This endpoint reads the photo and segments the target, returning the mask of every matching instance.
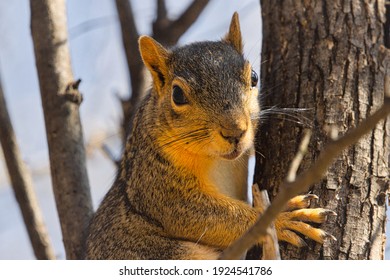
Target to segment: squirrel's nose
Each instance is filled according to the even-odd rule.
[[[238,143],[245,133],[246,132],[246,128],[241,128],[236,127],[232,128],[221,128],[220,133],[222,137],[230,143],[233,144],[238,144]]]

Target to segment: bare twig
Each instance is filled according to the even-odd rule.
[[[43,220],[33,188],[32,178],[23,161],[17,143],[16,138],[8,112],[2,86],[0,80],[0,140],[13,189],[17,201],[19,205],[34,253],[37,259],[55,259],[54,251],[51,245],[48,233]]]
[[[268,230],[268,233],[264,240],[262,244],[262,260],[280,260],[280,254],[278,240],[274,224],[272,222]],[[257,184],[252,185],[253,202],[253,206],[257,209],[262,213],[269,207],[270,203],[269,197],[267,191],[265,190],[260,191],[260,190]]]
[[[156,40],[165,45],[171,46],[176,44],[180,38],[197,19],[204,9],[209,2],[209,0],[194,0],[180,16],[179,18],[172,22],[166,15],[165,0],[158,0],[157,11],[157,16],[156,20],[153,24],[153,36]]]
[[[262,255],[262,259],[268,259],[266,260],[276,259],[276,260],[280,259],[280,254],[278,241],[276,232],[275,227],[272,222],[268,230],[268,233],[263,242],[262,247],[263,254]],[[294,158],[291,163],[286,180],[288,182],[292,182],[295,180],[297,172],[303,158],[307,151],[308,146],[310,141],[311,133],[310,129],[306,129],[303,133],[304,134],[295,157]],[[269,206],[270,202],[268,194],[266,190],[260,191],[258,185],[254,184],[252,188],[254,207],[259,209],[260,213],[264,213]]]
[[[122,108],[124,114],[122,126],[123,130],[123,139],[125,140],[132,129],[132,120],[135,109],[141,97],[145,90],[145,81],[144,68],[138,47],[138,41],[139,33],[138,33],[131,4],[129,0],[117,0],[115,1],[119,17],[122,34],[122,39],[127,61],[128,69],[130,77],[131,91],[131,95],[129,99],[121,100]]]
[[[177,42],[179,39],[197,19],[206,6],[209,2],[209,0],[194,0],[190,6],[186,9],[178,19],[171,23],[170,28],[172,33],[171,40],[175,42]]]
[[[303,158],[307,151],[311,136],[311,132],[308,128],[304,131],[304,135],[299,147],[299,148],[294,158],[291,163],[286,179],[287,182],[292,182],[295,180],[297,172]]]
[[[166,4],[165,0],[157,0],[156,16],[156,20],[155,20],[154,24],[164,24],[164,21],[169,21],[168,16],[167,18],[167,13]]]
[[[336,157],[345,148],[355,143],[364,135],[374,129],[379,121],[387,117],[390,113],[390,79],[387,75],[385,78],[385,98],[383,106],[379,110],[369,117],[358,126],[350,131],[342,137],[337,140],[330,142],[319,156],[318,160],[306,171],[299,175],[294,182],[289,182],[285,181],[280,188],[281,190],[275,198],[273,202],[267,210],[259,218],[253,227],[248,230],[243,236],[221,254],[220,259],[237,259],[247,250],[259,240],[259,237],[265,237],[267,233],[267,229],[272,222],[283,209],[289,200],[300,193],[308,190],[311,185],[321,180],[323,175]]]
[[[122,130],[122,138],[124,143],[132,128],[132,121],[136,107],[145,89],[145,83],[144,68],[138,47],[138,40],[139,34],[136,26],[133,12],[131,4],[129,0],[117,0],[115,1],[122,34],[122,40],[127,61],[129,76],[130,77],[131,93],[130,98],[126,99],[121,99],[122,111],[123,111]]]

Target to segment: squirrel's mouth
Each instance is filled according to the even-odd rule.
[[[241,155],[242,151],[236,147],[235,147],[233,151],[229,153],[221,155],[222,158],[229,160],[233,160],[237,158]]]

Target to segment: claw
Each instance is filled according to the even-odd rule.
[[[327,215],[330,216],[337,216],[337,213],[334,211],[329,209],[325,209],[327,210]]]
[[[335,237],[321,229],[314,227],[307,223],[322,223],[326,221],[328,217],[337,216],[336,212],[328,209],[320,208],[307,208],[310,206],[311,202],[319,199],[317,195],[311,194],[307,194],[305,195],[300,195],[295,197],[288,202],[287,209],[279,215],[275,221],[275,227],[277,231],[278,239],[299,247],[307,246],[303,239],[295,233],[298,233],[319,243],[323,244],[325,240],[329,239],[335,241]]]
[[[309,201],[313,200],[317,200],[320,198],[316,195],[312,194],[306,194],[305,197],[306,200],[311,200]]]
[[[336,237],[332,235],[327,232],[325,232],[325,234],[324,238],[326,238],[330,239],[334,241],[337,241],[337,238]]]
[[[309,207],[311,201],[315,201],[319,199],[318,196],[317,196],[313,194],[308,194],[304,195],[300,195],[293,198],[288,202],[287,206],[287,210],[300,209]]]
[[[305,209],[300,209],[288,212],[284,212],[279,215],[280,216],[279,220],[292,221],[302,221],[318,223],[322,223],[327,220],[328,216],[334,216],[335,212],[331,210],[320,208],[303,208]]]
[[[325,215],[325,219],[326,221],[328,217],[336,217],[337,215],[338,214],[334,211],[329,209],[324,209],[324,210],[323,214]]]

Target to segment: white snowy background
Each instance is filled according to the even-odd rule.
[[[118,130],[121,118],[121,110],[118,96],[127,96],[129,89],[128,75],[114,0],[67,0],[67,7],[69,38],[74,76],[83,80],[80,86],[84,99],[80,109],[88,155],[88,172],[95,209],[111,185],[115,176],[115,168],[110,159],[105,156],[98,147],[103,143],[109,145],[113,151],[119,153],[119,139]],[[58,259],[65,259],[60,229],[51,186],[45,130],[30,30],[29,0],[0,1],[0,73],[6,100],[21,151],[24,159],[33,175],[34,183],[39,203]],[[260,60],[261,34],[260,8],[258,0],[211,0],[197,21],[180,40],[179,44],[203,40],[217,40],[227,32],[229,22],[234,11],[238,11],[245,44],[245,52],[255,69],[259,69]],[[0,152],[0,259],[34,259],[34,257],[19,209],[10,186],[1,151]],[[138,29],[140,34],[150,34],[152,21],[155,15],[155,0],[131,0]],[[178,17],[192,0],[173,1],[167,0],[168,13],[173,18]]]

